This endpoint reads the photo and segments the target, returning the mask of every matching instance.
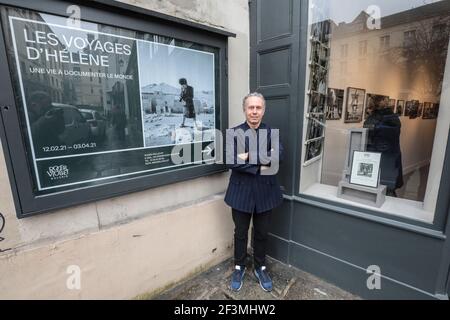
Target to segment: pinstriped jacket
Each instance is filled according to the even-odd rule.
[[[227,165],[232,171],[229,183],[225,197],[225,203],[236,210],[252,213],[259,213],[271,210],[281,204],[283,200],[282,193],[276,175],[261,175],[260,167],[263,164],[258,156],[256,156],[257,152],[252,155],[258,157],[256,164],[248,160],[243,164],[238,163],[237,158],[237,146],[239,138],[235,136],[231,139],[227,139],[226,149],[227,157]],[[260,142],[259,129],[267,129],[267,151],[272,149],[271,140],[271,128],[262,122],[257,130],[250,129],[246,121],[244,123],[232,129],[234,133],[237,129],[242,129],[243,131],[250,130],[257,134],[258,150],[261,145],[265,144]],[[282,161],[283,149],[280,142],[279,147],[279,152],[277,160]],[[249,150],[248,141],[245,141],[245,152],[252,154],[252,150]],[[271,155],[273,160],[276,156],[269,151],[265,154]],[[230,140],[234,143],[234,148],[231,148]],[[229,160],[231,155],[233,161],[231,164]],[[261,135],[261,139],[264,139],[264,135]]]

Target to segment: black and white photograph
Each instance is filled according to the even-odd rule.
[[[319,59],[322,45],[318,42],[311,42],[311,57],[310,55],[311,64],[319,64]]]
[[[367,93],[366,98],[365,113],[364,119],[367,119],[370,114],[375,111],[387,108],[390,108],[389,104],[390,102],[389,96],[379,95],[380,94]],[[393,108],[392,111],[394,111]]]
[[[325,109],[326,100],[326,96],[323,94],[315,92],[313,92],[310,96],[309,100],[310,104],[308,109],[308,113],[316,113],[314,114],[320,113],[324,113]]]
[[[358,176],[362,176],[366,177],[371,178],[373,173],[373,164],[371,163],[359,163],[359,166],[357,174]]]
[[[329,39],[330,29],[331,26],[329,21],[325,20],[321,20],[321,21],[312,24],[311,27],[311,37],[312,37],[314,41],[318,41],[325,44],[328,43]]]
[[[397,100],[396,110],[395,113],[396,113],[400,116],[403,116],[404,111],[405,107],[405,101],[403,100]]]
[[[344,123],[358,123],[362,121],[364,105],[365,89],[363,89],[348,87],[347,90],[347,94],[345,112],[345,116]]]
[[[405,116],[410,117],[408,118],[413,119],[417,118],[419,106],[419,101],[417,100],[410,100],[406,102],[405,111]]]
[[[179,47],[146,41],[138,41],[138,45],[140,68],[140,79],[145,147],[151,147],[184,143],[189,143],[200,140],[207,141],[214,139],[215,117],[214,55],[211,53]]]
[[[352,164],[350,178],[350,183],[374,188],[378,187],[379,181],[381,158],[381,153],[377,152],[354,151],[352,158]]]
[[[324,115],[320,115],[310,114],[308,118],[307,135],[307,140],[315,139],[323,136],[324,131],[325,123],[324,121],[325,117]]]
[[[422,117],[422,115],[424,107],[424,103],[422,102],[420,102],[418,106],[417,117]]]
[[[316,139],[318,140],[314,140],[307,143],[306,146],[305,162],[311,161],[312,160],[320,156],[322,152],[323,140],[324,139]]]
[[[340,120],[342,117],[342,112],[344,97],[344,91],[343,89],[339,89],[329,88],[328,91],[326,109],[326,120]]]
[[[311,67],[310,77],[309,82],[309,90],[312,91],[319,92],[323,94],[326,94],[327,82],[327,70],[324,68],[316,64],[312,64]]]
[[[435,119],[437,118],[438,108],[438,104],[429,102],[424,102],[424,108],[422,116],[422,119]]]

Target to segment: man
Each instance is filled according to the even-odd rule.
[[[226,150],[226,163],[232,170],[230,181],[224,201],[232,208],[232,217],[235,225],[234,236],[234,258],[235,268],[231,281],[231,289],[237,291],[241,290],[246,267],[248,232],[251,218],[253,217],[254,239],[254,273],[264,291],[272,291],[272,281],[265,266],[266,246],[271,210],[281,204],[283,199],[280,187],[274,175],[278,169],[278,164],[281,158],[282,148],[277,135],[278,131],[261,122],[265,111],[265,99],[260,93],[252,93],[243,98],[243,108],[246,120],[243,124],[227,131]]]
[[[188,118],[193,118],[194,124],[197,129],[195,109],[193,101],[194,95],[194,91],[193,87],[188,85],[186,78],[182,78],[178,80],[181,87],[181,92],[179,101],[184,103],[184,110],[183,119],[182,123],[180,127],[185,127],[185,119]]]

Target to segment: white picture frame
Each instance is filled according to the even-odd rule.
[[[381,153],[375,152],[371,152],[355,151],[353,152],[350,179],[350,183],[352,184],[375,188],[378,188],[379,184],[380,173]]]

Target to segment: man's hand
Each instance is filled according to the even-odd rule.
[[[247,153],[239,154],[238,155],[239,158],[245,161],[248,159],[249,155],[248,151]]]

